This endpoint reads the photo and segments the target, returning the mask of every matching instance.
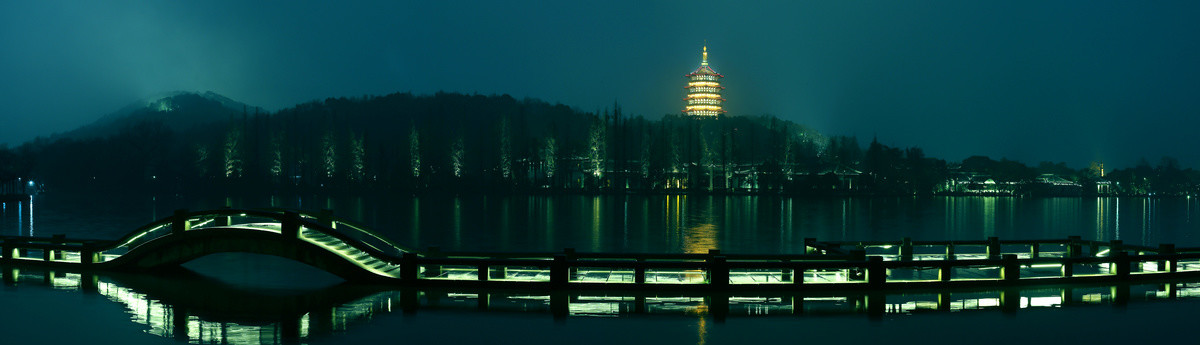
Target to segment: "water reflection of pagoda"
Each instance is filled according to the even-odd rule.
[[[724,77],[709,66],[707,58],[707,47],[704,45],[701,65],[690,74],[684,76],[690,79],[687,85],[688,93],[686,99],[687,105],[683,112],[689,116],[708,117],[714,117],[726,112],[722,109],[722,102],[726,100],[721,97],[721,91],[725,87],[720,86],[719,79]]]

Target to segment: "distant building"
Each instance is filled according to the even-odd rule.
[[[27,199],[30,195],[36,195],[42,189],[41,185],[36,183],[32,180],[28,180],[23,178],[16,178],[4,181],[0,181],[0,201],[23,200]]]
[[[690,80],[685,87],[688,91],[686,99],[687,104],[683,112],[689,116],[706,117],[714,117],[726,112],[722,107],[722,102],[726,100],[721,97],[721,91],[725,88],[720,86],[719,79],[724,77],[709,66],[707,58],[707,47],[704,45],[701,65],[691,73],[684,76]]]

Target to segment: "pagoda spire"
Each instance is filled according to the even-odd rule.
[[[707,47],[705,42],[705,44],[703,47],[702,59],[701,66],[706,66],[708,65],[707,56]]]

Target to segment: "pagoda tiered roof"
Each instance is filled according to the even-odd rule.
[[[709,66],[707,65],[702,65],[694,71],[689,74],[685,75],[685,77],[691,77],[701,75],[714,75],[719,78],[723,78],[724,76],[718,73]]]

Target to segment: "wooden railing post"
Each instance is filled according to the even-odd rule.
[[[232,216],[225,215],[227,216],[217,216],[214,221],[214,226],[229,226],[233,224],[232,220]],[[228,206],[224,207],[225,210],[229,210],[232,208]]]
[[[1067,257],[1062,260],[1061,273],[1062,271],[1062,277],[1069,278],[1073,277],[1074,273],[1074,263],[1071,257]]]
[[[854,268],[848,269],[848,280],[865,280],[867,272],[864,268],[860,267],[856,267]],[[854,249],[849,252],[850,261],[855,262],[862,262],[867,260],[866,251],[862,249]]]
[[[913,250],[912,239],[909,237],[904,237],[900,246],[899,251],[899,257],[901,261],[913,261]]]
[[[1166,260],[1158,262],[1158,272],[1168,272],[1172,273],[1177,272],[1178,259],[1175,256],[1176,252],[1174,244],[1160,244],[1158,254],[1161,255],[1167,255],[1172,256]]]
[[[569,265],[567,261],[567,256],[564,254],[555,254],[552,261],[550,273],[551,277],[551,285],[556,288],[563,288],[567,286],[568,282],[568,275]]]
[[[1040,257],[1040,247],[1041,243],[1034,241],[1030,246],[1030,257],[1036,259],[1036,258]]]
[[[1069,236],[1067,244],[1067,252],[1065,257],[1069,258],[1078,257],[1082,255],[1080,242],[1082,237],[1078,236]]]
[[[298,238],[299,236],[300,217],[298,213],[290,211],[286,211],[281,222],[281,234],[286,238]]]
[[[725,256],[719,255],[720,254],[719,250],[714,249],[710,249],[709,256],[706,260],[708,263],[707,268],[709,281],[708,284],[715,288],[723,288],[729,286],[730,269]]]
[[[1001,272],[1001,279],[1007,282],[1014,282],[1020,280],[1020,267],[1017,260],[1017,255],[1013,254],[1004,254],[1002,257],[1003,266]]]
[[[1131,261],[1127,252],[1121,251],[1113,252],[1112,258],[1114,269],[1114,275],[1116,275],[1119,280],[1128,280],[1130,273],[1130,265]]]
[[[178,209],[174,211],[174,215],[172,219],[172,226],[171,231],[174,235],[191,229],[191,225],[187,215],[189,212],[185,209]]]
[[[780,269],[781,277],[780,282],[786,282],[791,281],[792,271],[787,267],[790,260],[784,259],[780,261],[784,267]]]
[[[401,280],[405,282],[412,283],[418,281],[419,263],[419,256],[415,253],[403,253],[401,259]]]
[[[564,248],[564,252],[565,256],[568,261],[574,262],[577,257],[576,253],[576,249],[568,247],[569,248]],[[577,268],[573,266],[569,266],[567,271],[567,275],[568,281],[575,278],[577,274]]]
[[[45,252],[49,254],[45,261],[60,260],[63,258],[62,251],[55,249],[47,249]],[[52,237],[52,244],[57,245],[63,245],[66,241],[66,234],[53,234]]]
[[[988,237],[986,249],[988,259],[997,259],[1001,257],[1002,252],[1000,242],[998,237]]]
[[[644,284],[646,281],[646,274],[645,259],[639,258],[635,260],[634,275],[634,284]]]
[[[95,246],[92,242],[83,243],[80,252],[80,263],[85,267],[97,262],[97,255],[95,251]]]
[[[8,239],[2,239],[0,242],[0,260],[5,260],[13,258],[13,249],[10,244]]]
[[[488,264],[482,263],[477,266],[477,277],[479,281],[488,281],[489,279],[490,268]]]
[[[428,277],[439,277],[442,273],[440,265],[426,265],[425,276]],[[441,258],[440,247],[435,246],[427,247],[426,256],[430,258]]]
[[[883,287],[886,282],[887,272],[883,265],[883,258],[879,256],[870,256],[866,262],[867,278],[867,283],[871,286],[877,288]]]
[[[955,260],[955,245],[953,241],[946,243],[945,252],[945,260]]]
[[[47,262],[51,262],[52,255],[53,253],[53,249],[49,247],[47,247],[42,250],[42,257],[43,261]]]
[[[795,285],[801,285],[805,283],[805,269],[801,262],[792,262],[792,283]]]
[[[951,260],[945,260],[939,268],[938,274],[938,280],[944,282],[948,282],[952,280],[953,266],[949,264]]]
[[[331,228],[336,230],[336,223],[334,219],[334,211],[331,209],[320,209],[317,219],[320,224]]]

